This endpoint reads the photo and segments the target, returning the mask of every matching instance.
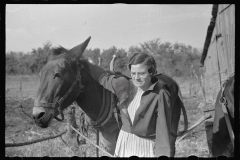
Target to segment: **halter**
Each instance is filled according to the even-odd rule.
[[[78,70],[78,66],[77,69],[77,73],[75,81],[73,82],[71,86],[68,90],[63,96],[64,97],[61,97],[59,101],[52,103],[41,103],[40,107],[52,109],[57,109],[59,111],[61,118],[55,117],[54,118],[59,121],[60,121],[60,122],[64,120],[64,115],[62,111],[61,106],[63,102],[66,98],[72,91],[74,87],[77,83],[79,83],[78,88],[79,86],[79,90],[77,94],[78,95],[82,92],[84,91],[84,87],[81,83],[81,79],[80,70],[84,68],[84,66],[80,64],[76,64],[79,65],[80,67]],[[44,106],[45,104],[49,105],[51,106]]]

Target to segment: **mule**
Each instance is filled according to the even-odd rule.
[[[234,75],[228,79],[225,83],[225,90],[223,87],[219,92],[216,100],[215,107],[215,113],[213,126],[212,141],[212,156],[216,157],[217,156],[224,155],[228,157],[232,157],[234,153],[233,150],[234,150],[232,142],[230,136],[228,126],[230,124],[234,132],[234,89],[235,77]],[[225,97],[227,103],[226,104],[227,112],[230,122],[229,124],[228,124],[221,105],[222,102],[221,97]]]
[[[121,102],[121,94],[118,92],[126,92],[124,86],[120,80],[119,83],[113,83],[113,87],[116,91],[115,95],[108,90],[104,89],[102,85],[94,78],[99,72],[106,71],[98,66],[90,63],[83,59],[82,55],[90,40],[90,37],[79,45],[69,50],[62,47],[56,48],[53,54],[49,59],[46,65],[41,70],[39,74],[40,78],[40,84],[34,104],[32,115],[37,126],[44,128],[49,126],[53,118],[60,121],[64,120],[64,115],[62,111],[75,101],[87,115],[89,117],[94,128],[99,128],[100,139],[106,151],[113,155],[115,148],[117,139],[120,129],[119,123],[117,123],[117,119],[113,116],[113,107],[116,101]],[[157,76],[160,82],[166,90],[168,90],[171,96],[173,106],[172,110],[172,126],[171,130],[175,137],[171,139],[171,143],[175,143],[177,132],[178,124],[181,112],[181,108],[184,107],[182,101],[179,87],[173,79],[165,75],[159,74]],[[131,88],[130,96],[127,103],[129,104],[132,99],[131,92],[135,92],[135,88],[132,82],[130,88]],[[125,76],[124,80],[131,82],[131,79]],[[59,114],[61,118],[57,118]],[[121,77],[124,75],[117,75]],[[185,131],[187,128],[185,125]]]
[[[54,53],[49,59],[47,63],[41,70],[39,74],[40,78],[40,84],[34,104],[32,116],[37,126],[44,128],[48,127],[53,118],[55,118],[60,121],[62,121],[64,117],[62,111],[75,101],[87,115],[91,120],[96,121],[99,115],[103,101],[103,87],[94,80],[87,71],[88,65],[89,63],[86,61],[81,59],[81,56],[90,41],[90,36],[86,41],[70,50],[67,50],[62,47],[57,48]],[[100,141],[104,146],[105,150],[107,150],[110,154],[114,153],[117,137],[120,130],[115,119],[111,118],[103,127],[99,128],[100,137]],[[61,115],[61,119],[57,117],[59,113]],[[80,67],[84,67],[84,69],[80,69]],[[84,91],[82,90],[84,85]],[[110,92],[106,90],[105,92]]]

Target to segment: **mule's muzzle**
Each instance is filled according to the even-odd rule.
[[[41,107],[33,107],[33,112],[32,117],[37,126],[44,128],[48,127],[49,123],[51,120],[53,116],[53,114],[52,113],[48,113]]]

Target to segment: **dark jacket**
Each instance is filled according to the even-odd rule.
[[[166,110],[170,110],[171,103],[170,103],[168,91],[164,90],[161,85],[160,86],[156,77],[152,77],[153,83],[148,90],[147,90],[142,94],[140,105],[136,111],[133,123],[132,124],[129,117],[125,113],[121,112],[121,117],[123,125],[122,126],[122,130],[132,133],[140,137],[151,139],[155,139],[156,143],[155,150],[155,156],[157,157],[163,155],[170,156],[171,149],[168,125],[167,122],[171,122],[165,116]],[[137,91],[130,96],[134,97]]]
[[[101,84],[107,89],[111,91],[116,94],[119,100],[119,105],[121,109],[122,130],[132,133],[140,137],[151,139],[153,139],[156,141],[155,152],[155,156],[158,157],[162,155],[165,155],[172,158],[175,154],[175,144],[179,119],[181,111],[181,107],[185,108],[184,107],[178,93],[179,92],[178,87],[171,87],[172,83],[169,86],[162,81],[158,80],[158,78],[154,76],[152,78],[152,85],[142,94],[140,105],[135,114],[135,118],[132,124],[130,118],[127,112],[122,109],[128,106],[136,95],[137,89],[133,84],[131,79],[127,79],[122,77],[116,79],[116,76],[109,74],[101,74],[98,72],[100,76],[99,76],[97,80]],[[168,80],[166,78],[165,82]]]

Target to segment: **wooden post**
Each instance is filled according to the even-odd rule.
[[[19,93],[21,101],[22,101],[22,77],[20,80]],[[18,97],[17,96],[17,98],[18,98]]]
[[[68,111],[68,113],[67,120],[69,124],[68,127],[68,135],[72,140],[76,134],[76,133],[70,126],[70,125],[73,126],[77,131],[79,127],[78,126],[76,122],[75,111],[75,107],[76,106],[73,105],[69,106]],[[79,147],[76,147],[78,151],[80,149],[81,151],[81,148],[78,148],[81,146],[77,146]],[[80,157],[84,156],[83,155],[82,151],[80,154]],[[78,138],[78,137],[79,136],[75,137]]]
[[[116,56],[115,54],[114,54],[112,59],[110,63],[110,70],[113,71],[114,71],[114,63]]]
[[[101,66],[102,58],[100,57],[98,57],[98,66]]]
[[[22,78],[20,81],[20,96],[22,93]]]
[[[80,115],[79,122],[80,126],[79,127],[79,132],[83,134],[84,136],[88,136],[86,135],[87,133],[85,126],[85,113],[82,111],[80,111]],[[83,145],[86,144],[86,139],[82,136],[80,136],[79,145]],[[82,150],[82,157],[86,157],[87,153],[87,148],[86,150]]]
[[[75,106],[70,106],[68,110],[68,119],[67,119],[69,124],[70,124],[75,128],[77,129],[78,128],[75,117]],[[73,138],[75,131],[73,131],[71,127],[68,127],[68,135],[72,138]]]
[[[191,97],[192,93],[192,86],[193,76],[192,72],[193,73],[192,71],[193,67],[193,65],[191,65],[190,70],[190,82],[189,93],[189,97]]]
[[[198,108],[201,108],[202,112],[204,115],[209,114],[210,114],[212,118],[209,119],[205,121],[205,123],[206,137],[209,151],[210,155],[212,152],[211,147],[212,149],[212,134],[213,126],[215,110],[215,106],[214,105],[210,103],[207,103]]]
[[[207,101],[206,98],[205,90],[203,85],[202,82],[202,77],[201,75],[199,79],[198,79],[200,84],[200,88],[201,87],[204,98],[205,102]]]
[[[96,137],[97,145],[98,147],[99,145],[99,129],[97,129]],[[99,157],[99,150],[100,149],[96,148],[96,156]]]
[[[205,126],[206,134],[207,142],[210,155],[212,152],[211,147],[212,149],[212,134],[213,130],[212,132],[213,128],[213,124],[214,120],[213,118],[209,119],[205,121]]]
[[[192,86],[192,78],[190,78],[190,82],[189,91],[189,97],[191,97],[191,96],[192,92],[191,94]]]

